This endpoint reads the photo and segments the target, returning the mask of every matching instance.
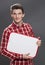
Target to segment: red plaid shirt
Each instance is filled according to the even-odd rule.
[[[10,65],[33,65],[33,63],[31,59],[26,59],[28,60],[24,59],[23,58],[23,54],[21,54],[10,52],[7,50],[7,47],[10,34],[13,32],[19,33],[24,35],[31,36],[33,37],[34,35],[32,31],[32,27],[27,23],[24,23],[20,26],[19,26],[13,22],[13,23],[6,28],[3,33],[1,43],[1,49],[2,53],[1,51],[2,55],[3,55],[11,59],[11,61]]]

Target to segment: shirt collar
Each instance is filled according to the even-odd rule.
[[[13,21],[12,25],[13,23],[13,26],[18,27],[24,27],[25,25],[24,21],[23,23],[22,21],[22,25],[20,26]]]

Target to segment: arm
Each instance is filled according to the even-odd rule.
[[[33,30],[32,32],[32,28],[28,23],[27,27],[28,33],[29,36],[37,38],[36,37],[34,35]],[[28,53],[26,54],[25,55],[24,53],[23,58],[28,59],[32,59],[34,58],[30,57]],[[39,40],[38,40],[36,44],[39,46],[40,46],[40,40]],[[39,36],[38,38],[39,39]]]
[[[34,33],[32,29],[32,26],[29,24],[27,24],[27,27],[29,36],[34,37],[35,37]]]
[[[20,58],[22,58],[23,55],[21,53],[21,55],[16,53],[10,52],[7,50],[7,46],[9,38],[9,32],[5,31],[4,31],[2,36],[1,45],[1,54],[11,59]]]
[[[35,37],[36,38],[34,35],[34,31],[33,33],[32,28],[28,23],[28,28],[30,31],[30,35],[31,37]],[[40,46],[41,46],[41,41],[39,36],[38,38],[37,45]]]

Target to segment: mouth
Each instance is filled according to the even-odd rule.
[[[19,20],[21,18],[16,18],[16,20]]]

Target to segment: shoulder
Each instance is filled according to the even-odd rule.
[[[8,32],[9,28],[10,30],[12,26],[12,24],[11,24],[5,28],[3,32],[6,32],[4,33]]]
[[[32,29],[32,27],[30,23],[24,23],[24,26],[26,26]]]

